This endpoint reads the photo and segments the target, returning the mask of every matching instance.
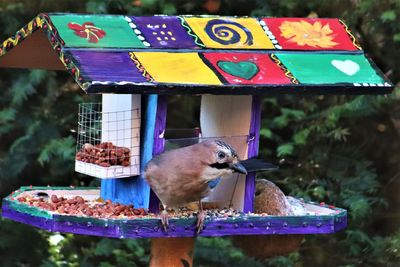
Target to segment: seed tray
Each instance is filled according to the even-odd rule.
[[[167,232],[164,231],[157,214],[150,213],[142,209],[99,200],[100,192],[97,188],[44,187],[43,187],[22,187],[3,200],[3,217],[53,232],[60,232],[120,238],[147,238],[170,237],[196,237],[196,211],[180,210],[170,213],[169,228]],[[284,234],[325,234],[337,232],[347,226],[347,211],[336,207],[309,202],[305,202],[292,198],[290,202],[299,207],[299,202],[305,209],[293,216],[272,216],[265,214],[244,213],[230,209],[215,209],[207,210],[204,230],[197,236],[261,235]],[[83,208],[80,213],[51,210],[47,204],[52,204],[55,197],[69,204],[68,208],[80,202],[89,206],[96,206],[108,211],[87,215]],[[48,203],[40,206],[36,203]]]

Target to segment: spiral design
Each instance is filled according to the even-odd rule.
[[[214,19],[209,21],[208,21],[205,27],[205,31],[212,40],[219,43],[223,45],[228,45],[233,44],[242,43],[249,46],[253,44],[253,37],[251,33],[247,28],[240,24],[236,22],[226,20],[218,19]],[[243,42],[242,40],[243,35],[246,38]]]

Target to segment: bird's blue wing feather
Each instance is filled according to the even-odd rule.
[[[221,177],[219,177],[213,180],[208,182],[208,184],[209,188],[213,189],[214,188],[218,185],[221,179]]]

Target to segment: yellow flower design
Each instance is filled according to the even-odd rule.
[[[300,46],[309,45],[307,46],[326,48],[331,48],[339,43],[333,42],[335,36],[331,34],[334,32],[330,29],[329,24],[322,25],[319,21],[313,23],[313,24],[303,20],[298,21],[286,21],[281,24],[279,28],[281,32],[281,36],[287,39],[291,42],[293,42]]]

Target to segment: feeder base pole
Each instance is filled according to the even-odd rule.
[[[151,242],[151,250],[150,267],[191,267],[193,263],[193,254],[194,250],[195,238],[153,238]]]

